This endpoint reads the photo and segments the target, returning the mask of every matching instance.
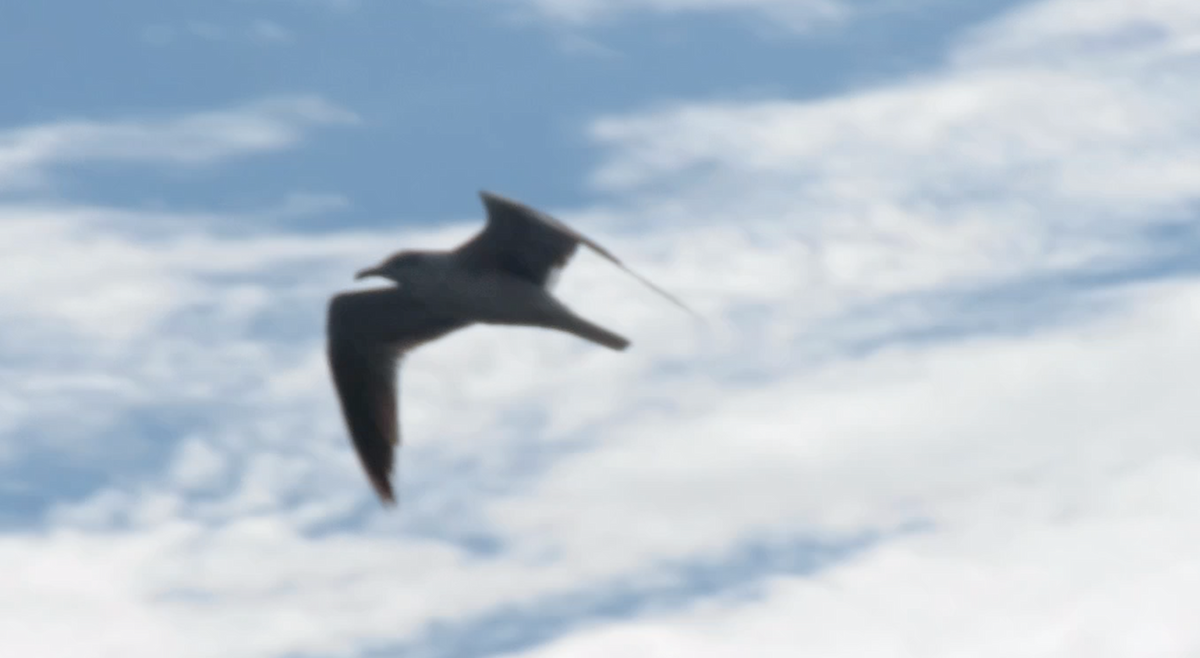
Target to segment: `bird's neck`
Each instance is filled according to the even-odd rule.
[[[421,257],[421,268],[436,272],[440,272],[448,270],[454,266],[452,254],[446,252],[436,251],[424,251],[420,252]]]
[[[419,266],[410,270],[397,282],[411,294],[418,298],[435,298],[443,295],[448,280],[453,274],[453,262],[449,255],[441,252],[418,252],[421,256]]]

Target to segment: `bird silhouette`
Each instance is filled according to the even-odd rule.
[[[395,283],[392,287],[338,293],[331,298],[327,314],[327,358],[342,414],[360,463],[382,504],[391,506],[396,502],[391,478],[400,437],[398,411],[397,370],[405,355],[419,346],[476,323],[538,327],[566,332],[617,351],[628,348],[630,340],[581,317],[550,295],[549,288],[582,243],[685,310],[695,311],[630,269],[603,247],[552,217],[516,201],[485,191],[480,192],[487,214],[486,226],[469,240],[449,251],[411,250],[398,251],[379,264],[357,272],[356,279],[378,275]]]

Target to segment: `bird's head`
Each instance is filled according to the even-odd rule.
[[[373,276],[377,276],[389,279],[399,284],[403,283],[411,273],[422,268],[426,263],[426,254],[414,251],[401,251],[392,255],[376,266],[366,268],[356,273],[355,280]]]

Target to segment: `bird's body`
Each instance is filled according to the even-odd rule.
[[[502,270],[471,268],[459,253],[407,252],[420,258],[420,266],[399,282],[401,287],[408,289],[417,302],[438,308],[438,312],[475,323],[539,327],[564,331],[614,349],[624,349],[630,342],[581,318],[552,296],[547,287]]]
[[[327,353],[332,376],[353,445],[376,492],[385,503],[395,502],[390,476],[399,439],[396,399],[396,369],[405,354],[418,346],[474,324],[538,327],[566,332],[615,350],[623,350],[631,343],[625,338],[579,316],[551,295],[548,288],[581,242],[621,266],[620,262],[603,248],[548,216],[516,202],[483,191],[482,196],[488,211],[488,226],[473,238],[453,251],[405,251],[394,254],[378,266],[361,271],[357,277],[381,276],[396,282],[394,287],[336,294],[329,303],[327,323]]]

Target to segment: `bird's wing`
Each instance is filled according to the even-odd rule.
[[[470,324],[464,321],[441,315],[412,301],[398,287],[340,293],[330,300],[327,316],[327,356],[331,374],[351,440],[363,468],[378,496],[386,504],[395,504],[395,496],[390,479],[400,438],[397,410],[397,366],[407,351]]]
[[[613,254],[599,244],[551,216],[514,200],[483,190],[480,194],[487,212],[487,224],[482,230],[455,251],[467,264],[476,267],[502,269],[544,286],[553,272],[565,266],[580,243],[585,245],[673,303],[694,315],[694,311],[672,295],[632,270]]]
[[[486,192],[480,192],[487,214],[487,223],[481,231],[455,251],[465,264],[472,267],[502,270],[530,281],[540,286],[546,286],[555,271],[564,267],[576,251],[579,240],[574,234],[552,218],[523,204]]]

